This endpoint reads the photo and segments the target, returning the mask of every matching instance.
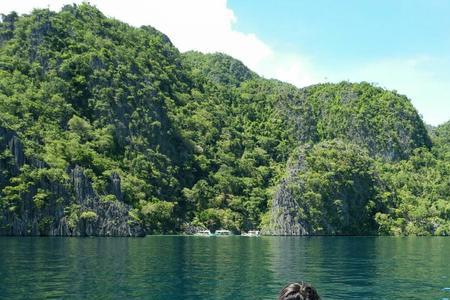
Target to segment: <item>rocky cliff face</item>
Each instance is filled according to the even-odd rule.
[[[376,233],[376,225],[373,221],[375,213],[382,209],[382,205],[378,200],[377,192],[385,190],[379,183],[379,179],[371,159],[366,151],[357,145],[339,140],[325,141],[314,145],[299,148],[293,154],[288,165],[288,173],[286,177],[281,183],[272,203],[268,227],[265,231],[266,234],[279,235],[343,235],[356,234],[361,235]]]
[[[123,198],[120,185],[120,178],[118,174],[112,173],[108,190],[118,201],[103,201],[94,191],[90,180],[84,173],[82,167],[76,166],[72,169],[67,170],[70,178],[62,183],[43,179],[28,187],[27,191],[20,195],[20,199],[12,203],[0,198],[0,235],[40,236],[44,235],[53,236],[140,236],[144,234],[142,228],[129,216],[130,206],[122,202]],[[0,181],[0,190],[8,185],[10,179],[20,174],[22,166],[28,165],[32,169],[42,169],[47,168],[46,164],[38,160],[25,157],[22,143],[16,134],[10,130],[0,127],[0,170],[1,174]],[[43,190],[47,192],[44,203],[37,203],[36,196]]]
[[[299,207],[293,196],[288,189],[289,180],[283,180],[273,200],[270,215],[270,226],[261,232],[266,235],[277,235],[298,236],[309,235],[310,233],[307,228],[307,223],[303,220],[300,219],[298,215]]]
[[[300,155],[299,158],[295,163],[288,167],[288,176],[281,181],[278,190],[273,199],[271,208],[269,225],[265,228],[263,228],[262,233],[266,235],[279,235],[296,236],[309,235],[308,225],[305,220],[301,220],[298,213],[300,208],[297,201],[292,194],[288,186],[293,183],[295,176],[300,172],[304,171],[306,167],[304,155]]]

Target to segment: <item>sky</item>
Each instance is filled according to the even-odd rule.
[[[347,0],[343,1],[331,0],[131,0],[124,1],[104,0],[91,0],[90,3],[96,6],[106,15],[123,21],[135,26],[151,25],[166,34],[180,51],[197,50],[203,52],[223,52],[238,59],[262,76],[286,81],[300,87],[322,82],[336,82],[347,80],[355,82],[366,81],[388,89],[395,90],[409,97],[427,124],[438,125],[450,119],[450,0]],[[19,13],[29,13],[34,8],[48,8],[58,11],[62,5],[83,2],[79,0],[1,0],[0,13],[7,13],[13,10]]]

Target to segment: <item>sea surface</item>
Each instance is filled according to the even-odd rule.
[[[305,281],[313,284],[323,299],[450,299],[450,238],[342,237],[196,237],[174,236],[151,236],[143,238],[50,238],[0,237],[0,299],[150,299],[154,300],[205,299],[275,299],[280,289],[288,282]]]

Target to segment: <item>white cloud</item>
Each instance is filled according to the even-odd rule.
[[[260,61],[255,70],[264,77],[270,78],[274,78],[291,83],[299,87],[302,87],[317,83],[326,79],[320,76],[311,58],[297,54],[289,53],[282,53],[273,51],[273,54]]]
[[[233,11],[227,7],[227,0],[152,0],[148,1],[140,0],[115,1],[107,0],[91,0],[90,3],[96,6],[106,15],[123,21],[135,26],[150,25],[165,33],[181,51],[196,50],[207,53],[222,52],[230,55],[240,60],[250,68],[263,76],[270,78],[275,78],[292,83],[298,86],[304,86],[317,82],[308,60],[299,55],[286,55],[277,53],[266,43],[252,33],[244,33],[233,29],[237,19]],[[3,1],[0,5],[0,11],[5,13],[14,10],[20,13],[28,13],[34,8],[49,8],[53,10],[59,10],[64,4],[81,3],[81,0],[35,0],[33,1]]]
[[[252,34],[243,33],[232,29],[237,19],[232,10],[228,9],[225,0],[159,0],[147,1],[129,0],[126,7],[119,5],[112,5],[111,1],[97,0],[92,2],[107,15],[114,17],[136,26],[145,25],[151,25],[169,36],[172,41],[181,51],[196,50],[204,52],[223,52],[233,56],[243,61],[251,68],[255,68],[259,61],[270,55],[272,51],[269,46]]]

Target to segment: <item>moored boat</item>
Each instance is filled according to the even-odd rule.
[[[194,234],[196,236],[210,236],[214,235],[209,231],[211,230],[202,230]]]
[[[253,237],[259,237],[260,235],[260,231],[256,230],[251,230],[246,233],[243,233],[242,236]]]
[[[228,236],[232,235],[231,231],[227,230],[216,230],[215,235],[218,236]]]

